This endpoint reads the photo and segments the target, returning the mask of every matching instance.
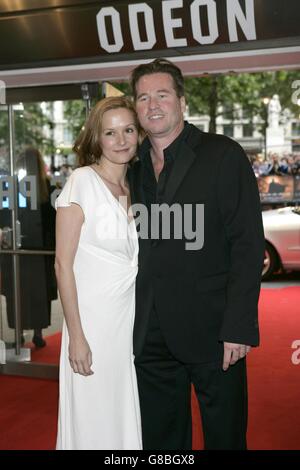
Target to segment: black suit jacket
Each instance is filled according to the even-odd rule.
[[[182,141],[165,190],[164,202],[168,204],[204,204],[204,246],[198,251],[186,250],[187,238],[160,240],[154,243],[149,240],[139,240],[139,269],[136,287],[136,313],[134,331],[134,353],[137,357],[142,351],[148,324],[149,314],[155,304],[162,332],[170,350],[177,359],[187,363],[195,363],[220,360],[223,353],[223,341],[257,346],[259,342],[258,315],[257,310],[264,250],[264,239],[260,203],[256,180],[248,159],[240,145],[225,136],[204,133],[189,123],[189,129],[186,139]],[[137,160],[132,170],[130,178],[133,203],[146,203],[142,185],[143,179],[143,163]]]

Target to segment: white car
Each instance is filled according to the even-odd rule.
[[[262,212],[266,245],[264,263],[262,278],[264,280],[270,277],[276,271],[281,268],[288,271],[293,270],[300,270],[300,207],[286,207]]]

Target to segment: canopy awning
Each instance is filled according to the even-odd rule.
[[[300,38],[299,33],[300,5],[299,0],[284,2],[280,0],[163,0],[140,1],[134,0],[104,1],[74,0],[0,0],[0,79],[4,81],[7,87],[27,86],[101,80],[118,80],[127,79],[132,68],[137,64],[159,56],[170,58],[180,66],[186,75],[197,75],[208,73],[251,71],[296,68],[300,65]]]

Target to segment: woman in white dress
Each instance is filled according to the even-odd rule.
[[[60,389],[57,449],[64,450],[97,449],[142,449],[139,401],[132,348],[132,339],[135,305],[135,280],[137,272],[138,242],[135,223],[128,210],[130,198],[126,175],[128,163],[135,157],[139,134],[138,121],[132,104],[124,97],[102,99],[93,109],[74,147],[79,157],[80,166],[70,176],[56,202],[57,212],[56,258],[55,267],[65,320],[63,328],[60,365]]]

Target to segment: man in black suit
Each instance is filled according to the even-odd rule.
[[[251,346],[257,346],[259,341],[257,309],[264,249],[264,239],[257,183],[250,164],[242,148],[234,141],[224,136],[205,133],[183,120],[185,110],[184,83],[181,71],[172,62],[158,58],[152,63],[138,66],[132,73],[131,82],[139,120],[147,134],[132,172],[132,202],[147,207],[150,219],[150,236],[145,236],[142,218],[135,216],[144,235],[140,239],[139,269],[136,294],[136,316],[134,330],[134,350],[140,398],[144,449],[191,449],[191,384],[193,382],[200,406],[206,449],[246,449],[247,405],[246,358]],[[178,218],[168,237],[163,235],[166,216],[157,217],[163,204],[168,207],[179,207],[183,216],[181,228],[189,227],[179,238],[174,231],[178,228]],[[195,241],[191,241],[190,233],[195,234]]]

